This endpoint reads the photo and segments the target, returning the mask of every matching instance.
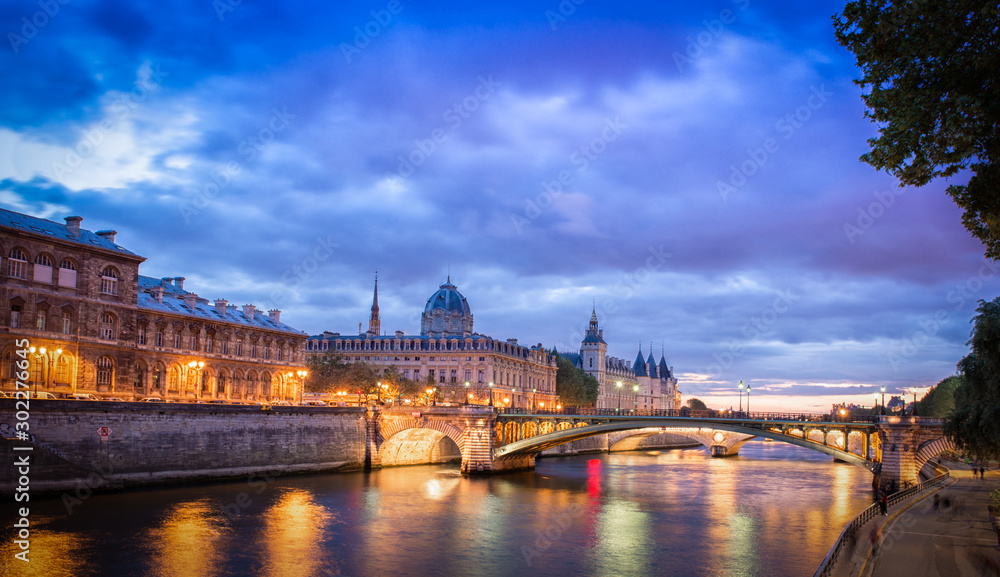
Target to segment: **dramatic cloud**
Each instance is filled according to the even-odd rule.
[[[471,304],[479,332],[568,350],[577,347],[593,305],[598,311],[612,355],[634,360],[638,347],[665,355],[682,377],[681,390],[714,406],[736,404],[735,382],[753,383],[755,408],[824,408],[839,400],[871,403],[871,391],[926,387],[949,375],[963,352],[976,302],[997,295],[997,272],[965,230],[941,183],[907,190],[858,161],[875,129],[864,118],[852,58],[834,40],[830,19],[839,1],[797,6],[740,0],[685,5],[580,3],[427,6],[401,1],[332,3],[124,2],[74,0],[42,18],[36,1],[0,6],[0,71],[9,82],[0,96],[0,205],[53,220],[77,213],[89,229],[115,228],[123,245],[148,258],[142,272],[152,276],[186,276],[187,286],[202,296],[283,309],[283,320],[309,333],[351,331],[368,316],[373,273],[378,269],[383,327],[417,332],[423,303],[449,273]]]

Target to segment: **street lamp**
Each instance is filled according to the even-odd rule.
[[[492,391],[493,389],[494,383],[491,381],[488,386],[489,386],[489,406],[493,407],[493,395]]]
[[[29,351],[35,358],[39,360],[45,357],[46,353],[46,347],[37,348],[32,346],[29,347]],[[35,376],[37,377],[34,380],[34,397],[37,398],[37,387],[40,374]]]
[[[634,411],[637,410],[638,404],[638,397],[639,385],[637,384],[633,386],[634,396]]]
[[[433,391],[433,389],[431,388],[427,388],[426,391],[426,398],[425,405],[429,406],[430,404],[430,397]]]
[[[918,416],[917,407],[917,402],[916,395],[917,393],[916,388],[912,388],[913,400],[913,404],[911,414],[911,416]]]
[[[617,410],[620,411],[621,391],[622,383],[621,381],[617,381],[616,386],[618,390],[617,392],[618,400],[618,405]]]
[[[750,397],[751,389],[750,385],[746,385],[747,401],[747,410],[748,416],[749,418],[750,406]]]
[[[739,408],[740,406],[740,412],[742,412],[742,394],[744,387],[742,380],[740,380],[738,385],[740,402]]]
[[[886,407],[884,399],[885,392],[885,388],[883,385],[881,388],[881,397],[882,411],[881,409],[882,414],[886,414]]]
[[[534,412],[535,408],[535,397],[536,389],[534,388],[532,388],[532,409]]]
[[[471,394],[469,391],[470,384],[469,381],[466,381],[465,384],[466,389],[466,393],[464,397],[464,405],[468,405],[469,403],[469,395]]]
[[[300,387],[299,385],[300,393],[300,405],[303,399],[304,385],[304,378],[308,375],[308,371],[299,369],[296,373],[300,380]]]
[[[187,365],[190,370],[198,371],[200,373],[205,364],[203,361],[197,361],[191,360]],[[195,397],[196,399],[201,397],[202,389],[202,385],[200,377],[197,381],[198,383]]]

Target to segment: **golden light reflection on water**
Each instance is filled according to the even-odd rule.
[[[321,537],[332,519],[332,514],[324,507],[316,503],[311,492],[296,489],[288,491],[275,503],[263,513],[264,518],[261,533],[258,539],[264,551],[265,556],[262,568],[258,574],[262,576],[307,577],[316,574],[321,564],[327,565],[331,561],[324,561],[324,551]]]
[[[22,551],[12,540],[4,540],[0,545],[0,559],[4,559],[0,566],[0,575],[7,577],[75,577],[84,573],[81,560],[85,557],[80,553],[90,544],[90,540],[73,534],[55,533],[40,528],[36,525],[29,534],[30,548],[28,558],[31,560],[27,563],[14,559],[14,555]]]
[[[217,507],[213,507],[207,499],[180,503],[169,509],[159,526],[153,528],[145,542],[152,544],[153,552],[150,561],[150,572],[157,577],[175,577],[210,576],[218,574],[223,555],[220,543],[227,530]]]

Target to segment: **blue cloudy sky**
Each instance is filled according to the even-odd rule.
[[[698,396],[713,406],[736,405],[736,381],[753,384],[754,408],[826,408],[836,400],[870,403],[878,386],[894,393],[930,385],[950,374],[964,353],[977,300],[995,298],[999,284],[978,243],[965,231],[942,183],[909,190],[857,160],[876,128],[864,118],[853,57],[835,41],[830,20],[843,2],[784,3],[755,0],[673,3],[583,1],[423,4],[405,1],[287,3],[51,0],[0,4],[0,75],[0,205],[52,220],[79,214],[86,229],[116,228],[120,244],[148,258],[143,274],[187,277],[186,287],[201,296],[283,310],[282,320],[311,334],[327,330],[350,333],[368,316],[374,270],[379,270],[382,327],[417,333],[423,303],[449,273],[471,304],[479,333],[572,350],[595,304],[612,354],[633,360],[640,341],[674,366],[686,396]]]

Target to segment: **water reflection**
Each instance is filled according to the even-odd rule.
[[[26,577],[73,577],[85,575],[89,573],[84,566],[82,553],[92,544],[89,539],[73,533],[56,532],[44,527],[49,524],[51,518],[37,520],[29,534],[29,551],[27,564],[13,557],[24,550],[13,542],[16,537],[3,533],[4,540],[0,543],[0,574],[4,577],[16,575]]]
[[[32,535],[33,573],[1,567],[2,575],[152,575],[159,577],[198,575],[224,576],[437,575],[483,574],[511,577],[585,575],[793,576],[812,573],[846,521],[869,503],[871,474],[859,467],[838,463],[804,449],[781,444],[752,442],[743,446],[738,457],[714,460],[703,449],[606,454],[538,460],[537,471],[479,478],[462,477],[454,465],[389,468],[377,472],[275,479],[256,492],[241,483],[194,486],[91,497],[69,517],[58,499],[39,502],[31,511],[38,520]],[[11,559],[10,523],[0,509],[0,548]]]

